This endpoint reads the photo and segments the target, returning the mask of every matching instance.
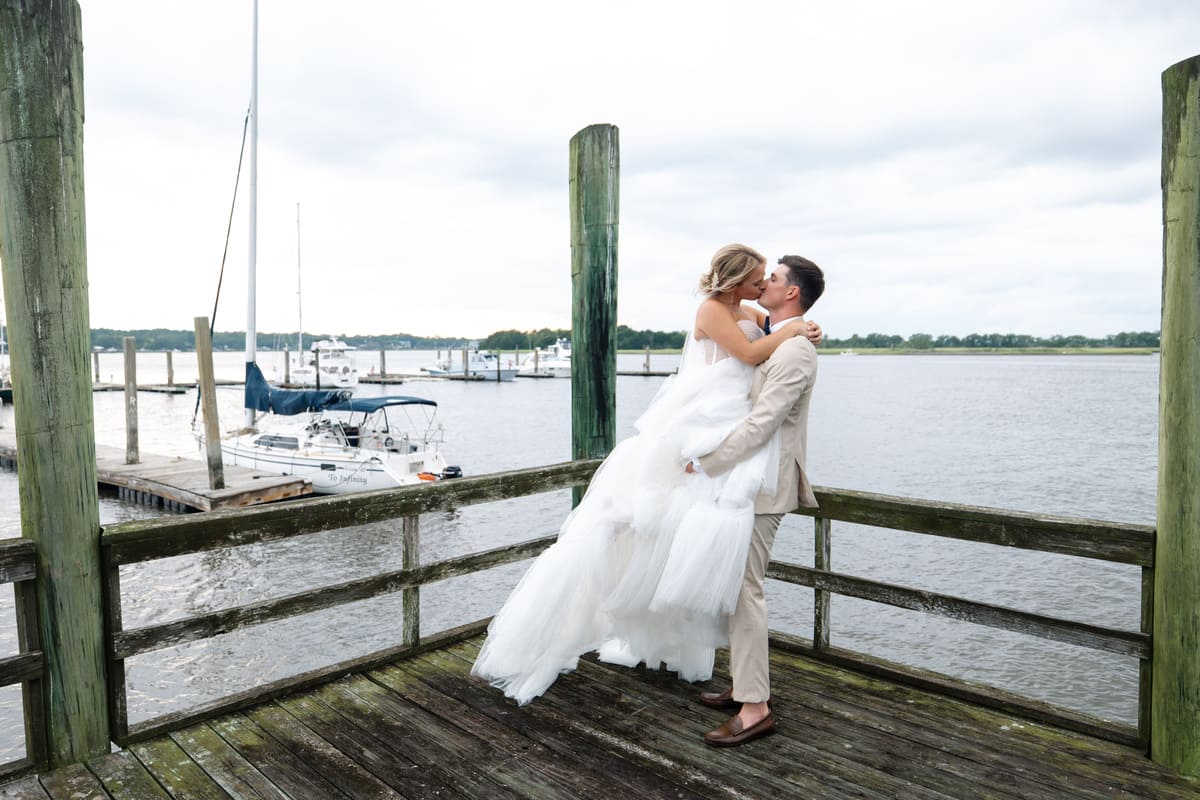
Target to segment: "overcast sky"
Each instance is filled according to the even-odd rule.
[[[806,254],[827,270],[827,296],[811,311],[830,335],[998,332],[1097,335],[1159,328],[1161,260],[1160,122],[1162,69],[1200,53],[1200,2],[679,2],[333,3],[263,0],[260,5],[257,328],[264,332],[297,328],[297,202],[305,330],[339,334],[485,335],[500,328],[570,327],[568,142],[589,123],[613,123],[621,130],[619,321],[635,328],[684,329],[695,309],[695,281],[718,246],[741,240],[775,259],[786,253]],[[92,327],[191,329],[193,316],[211,314],[250,92],[251,6],[249,1],[86,0],[82,3],[86,102],[85,143],[89,275]],[[242,178],[216,328],[241,331],[246,321],[248,177]]]

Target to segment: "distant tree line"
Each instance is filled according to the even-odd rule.
[[[854,334],[847,338],[828,337],[822,347],[830,349],[871,348],[925,350],[940,348],[1082,348],[1097,347],[1120,348],[1156,348],[1160,346],[1160,333],[1155,331],[1117,333],[1100,338],[1090,338],[1080,335],[1040,337],[1008,333],[969,334],[965,336],[916,334],[906,337],[878,333]],[[148,329],[120,330],[101,328],[90,331],[93,348],[121,350],[125,336],[134,336],[139,351],[194,350],[194,333],[189,330]],[[468,338],[426,337],[397,333],[372,336],[337,336],[351,346],[363,350],[459,348],[468,345]],[[495,332],[480,341],[480,347],[493,350],[528,350],[552,345],[558,338],[570,338],[571,330],[543,328],[529,331],[505,330]],[[635,330],[619,324],[617,331],[617,347],[622,350],[663,349],[681,349],[686,335],[684,331]],[[258,348],[265,350],[295,349],[297,340],[295,332],[287,333],[258,333]],[[244,332],[216,332],[213,337],[214,350],[239,351],[245,348]],[[315,339],[332,338],[330,334],[306,334],[304,340],[307,349]]]
[[[180,350],[194,351],[194,331],[188,330],[145,329],[129,330],[102,329],[91,330],[91,341],[93,348],[119,350],[123,349],[123,337],[134,336],[138,350],[153,351]],[[468,340],[460,337],[424,337],[403,333],[385,335],[367,336],[336,336],[354,348],[366,350],[429,349],[465,346]],[[256,339],[259,348],[265,350],[282,350],[286,347],[295,351],[298,333],[267,333],[259,332]],[[213,333],[213,348],[218,351],[239,351],[245,349],[245,333],[241,331],[231,332],[217,332]],[[314,340],[334,338],[330,333],[304,333],[304,347],[310,348]]]
[[[1123,332],[1099,338],[1091,338],[1080,335],[1037,337],[1028,335],[1008,333],[969,334],[962,337],[944,334],[935,336],[923,333],[916,333],[906,338],[896,335],[873,333],[862,336],[856,334],[844,339],[827,337],[822,348],[846,349],[851,348],[873,348],[926,350],[938,348],[985,348],[992,349],[1015,348],[1077,348],[1104,347],[1109,348],[1160,347],[1160,331]]]
[[[497,350],[529,350],[551,346],[560,338],[570,339],[572,331],[565,329],[542,329],[532,331],[503,330],[493,333],[480,342],[480,346],[486,349]],[[634,330],[624,325],[617,325],[617,348],[624,350],[641,350],[648,346],[653,349],[682,349],[685,331],[670,331]]]

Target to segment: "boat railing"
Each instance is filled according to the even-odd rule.
[[[101,540],[111,738],[124,745],[247,707],[354,672],[481,634],[488,618],[424,636],[420,632],[420,586],[532,558],[554,542],[554,535],[422,565],[418,560],[419,515],[586,485],[600,462],[586,460],[385,491],[307,499],[284,504],[122,523],[104,528]],[[1144,526],[1030,514],[833,489],[817,489],[820,510],[797,512],[814,519],[814,558],[812,567],[780,561],[770,563],[769,578],[814,589],[812,639],[773,632],[774,645],[805,650],[816,657],[1127,744],[1145,746],[1148,728],[1154,528]],[[830,597],[837,594],[1140,659],[1137,729],[1051,705],[1038,700],[883,660],[870,654],[831,646]],[[1142,569],[1140,631],[1125,631],[899,586],[831,570],[833,521],[1138,566]],[[124,663],[134,656],[396,592],[403,594],[398,640],[373,653],[264,684],[198,706],[129,724]],[[121,570],[123,566],[184,555],[284,540],[341,527],[401,520],[402,558],[398,569],[256,602],[127,630],[122,623]],[[0,661],[0,680],[37,682],[42,660],[32,646],[16,660]],[[32,544],[19,540],[0,559],[20,580],[31,581]]]

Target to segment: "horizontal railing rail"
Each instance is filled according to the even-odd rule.
[[[591,459],[390,491],[310,499],[272,506],[124,523],[106,529],[102,537],[109,639],[110,699],[115,741],[126,743],[240,708],[357,669],[365,669],[401,655],[484,631],[487,619],[422,639],[419,633],[419,586],[531,558],[554,542],[553,535],[424,565],[417,560],[419,514],[530,495],[587,484],[600,462]],[[795,512],[815,519],[814,567],[771,561],[767,576],[815,590],[812,642],[775,632],[777,642],[806,649],[815,656],[959,694],[973,700],[1118,741],[1144,745],[1149,678],[1151,589],[1154,551],[1154,527],[1035,514],[818,487],[819,508]],[[924,671],[886,662],[867,654],[830,646],[830,597],[837,594],[1140,659],[1139,722],[1138,731],[1027,698]],[[1129,632],[834,572],[830,568],[833,521],[905,531],[1013,548],[1058,553],[1142,568],[1142,630]],[[130,727],[125,710],[124,659],[148,652],[400,591],[404,598],[402,642],[384,650],[233,695],[189,711],[175,712]],[[400,569],[155,625],[123,629],[120,617],[120,565],[278,540],[327,530],[402,519],[404,556]]]
[[[18,654],[0,659],[0,687],[21,684],[23,707],[26,755],[22,758],[0,764],[0,778],[11,777],[39,767],[45,763],[47,749],[43,699],[45,659],[41,649],[35,584],[37,577],[37,547],[33,540],[21,538],[0,539],[0,584],[13,583],[18,640]]]

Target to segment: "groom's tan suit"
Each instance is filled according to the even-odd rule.
[[[781,344],[770,358],[757,368],[749,397],[754,405],[747,419],[734,429],[713,452],[698,459],[704,472],[713,476],[727,471],[765,443],[780,429],[780,462],[776,490],[771,494],[760,494],[755,501],[755,524],[742,588],[729,627],[733,697],[737,702],[764,702],[770,698],[766,602],[762,586],[773,542],[783,514],[802,506],[815,508],[817,504],[805,472],[809,402],[817,371],[817,355],[814,347],[804,336],[794,337]],[[799,318],[790,324],[803,324]]]

